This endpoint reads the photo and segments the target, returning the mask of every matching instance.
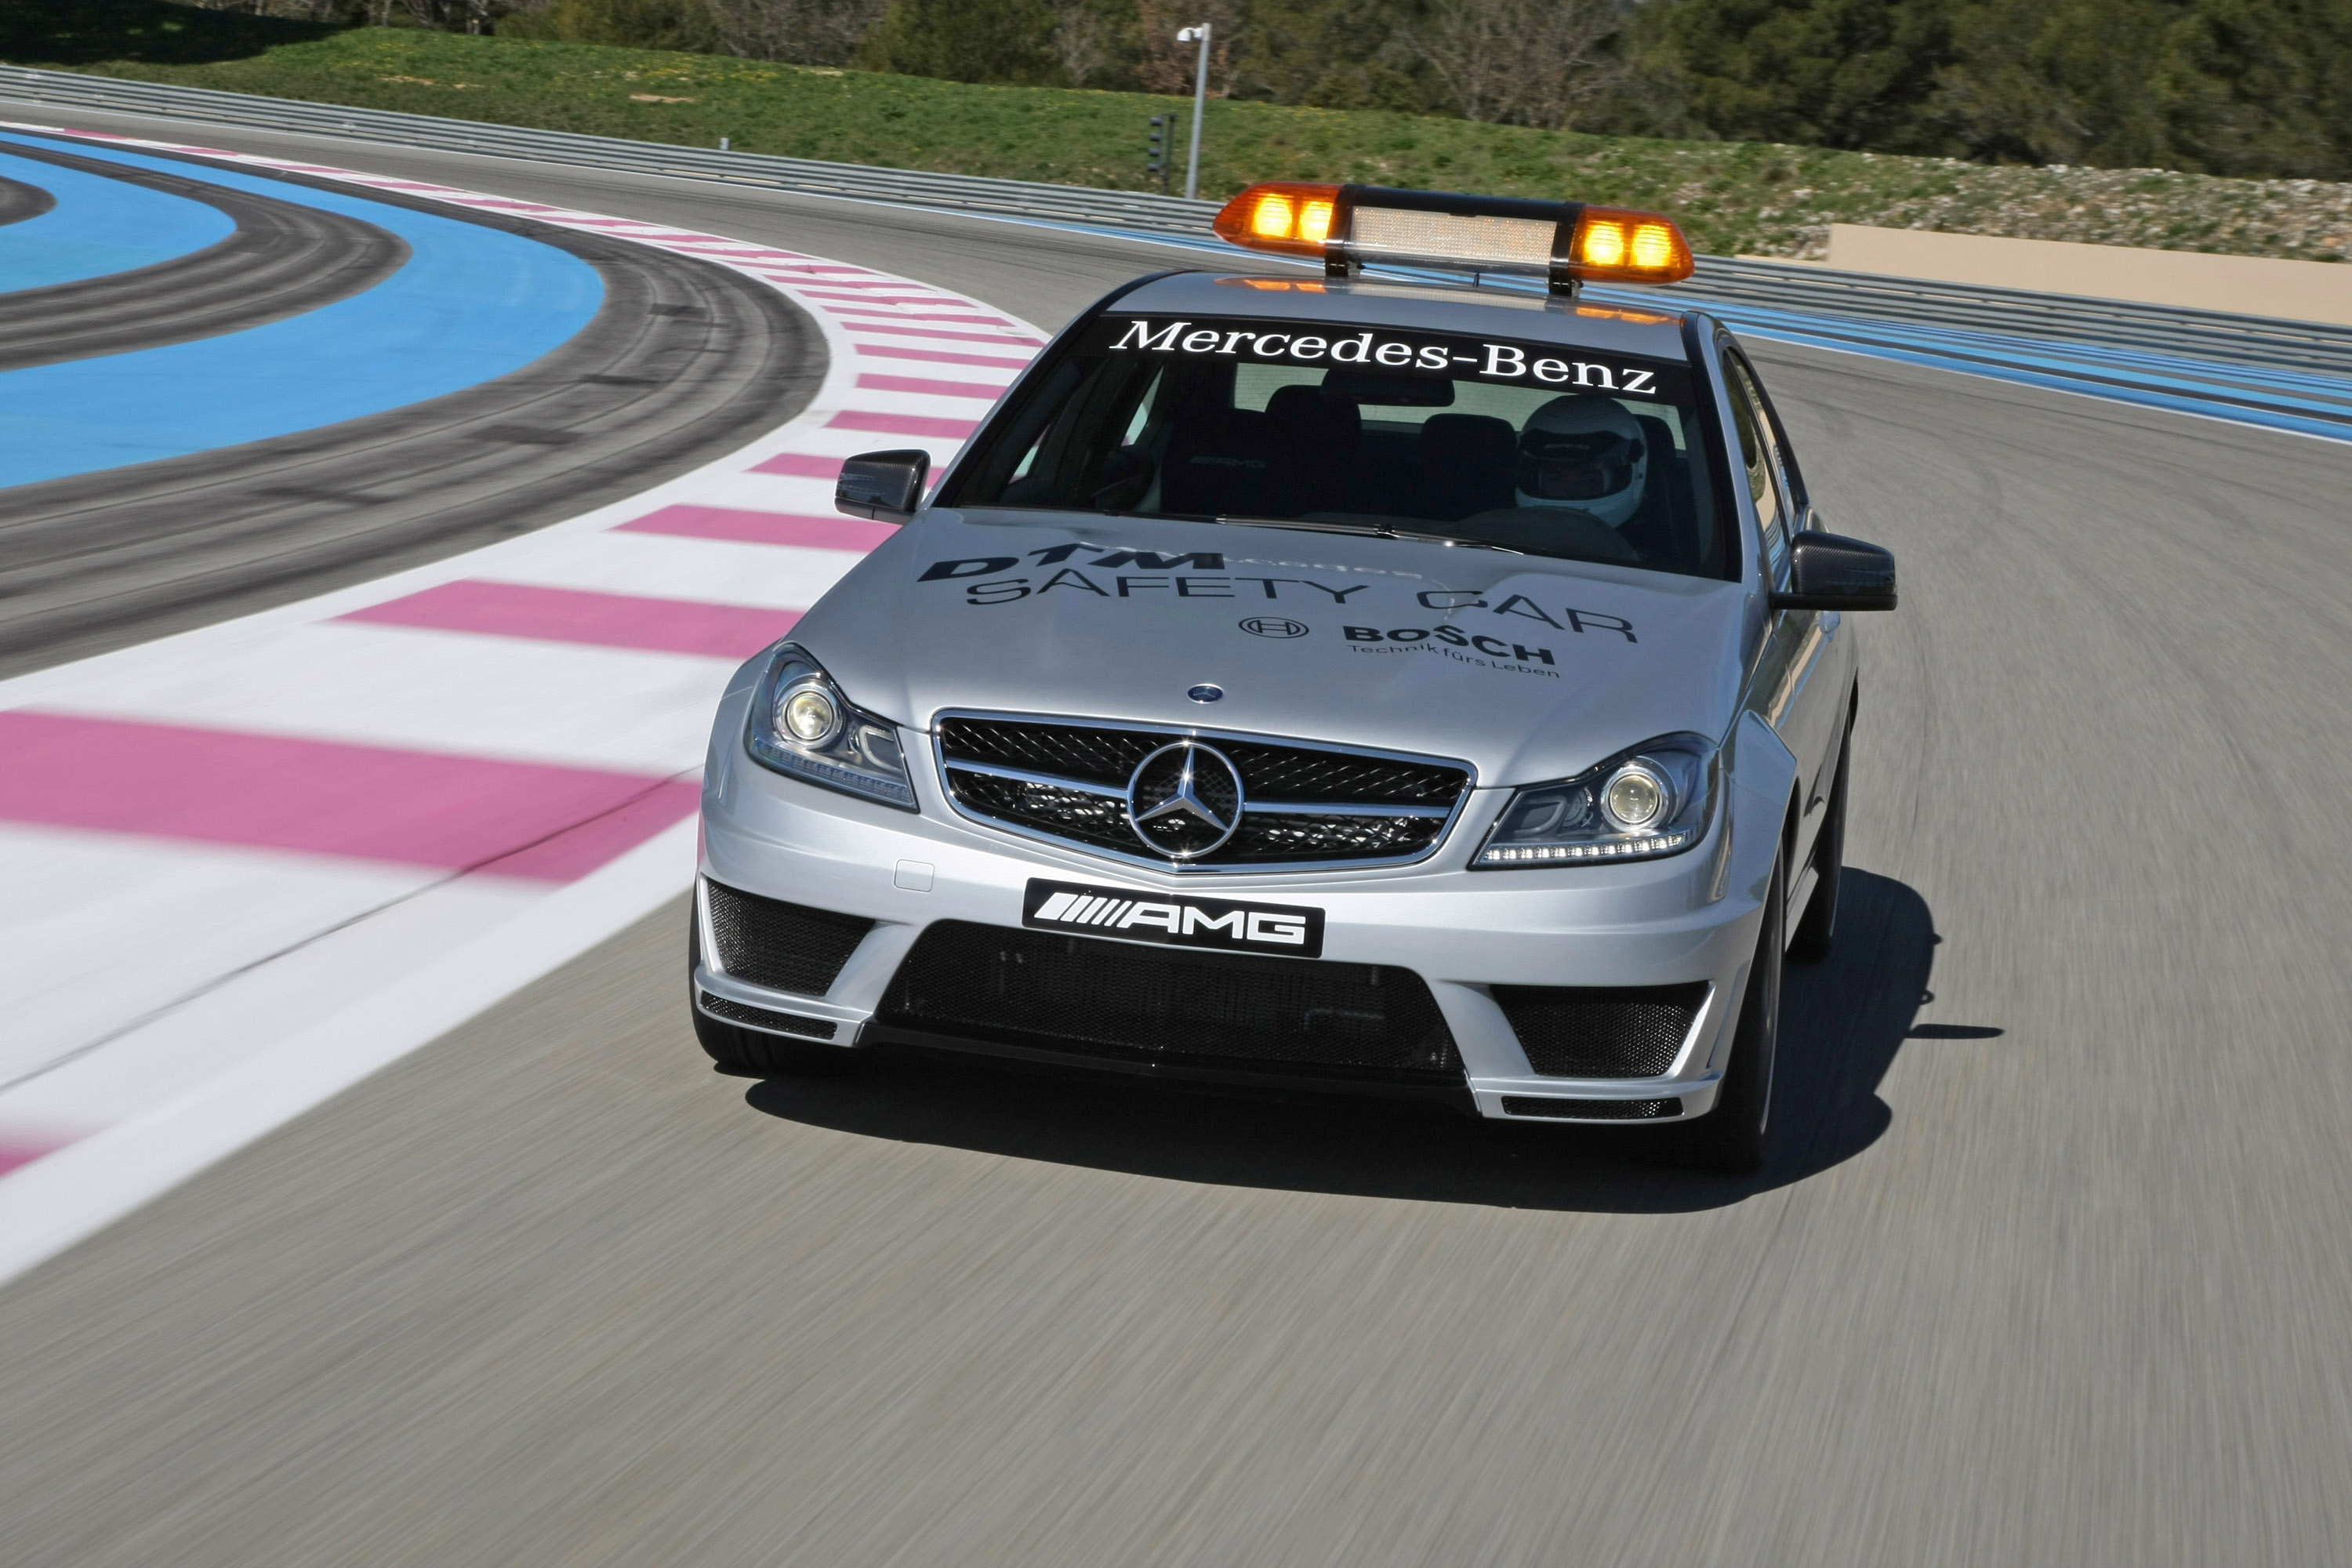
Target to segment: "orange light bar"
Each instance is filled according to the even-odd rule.
[[[1228,202],[1213,221],[1213,229],[1224,241],[1246,247],[1321,258],[1329,239],[1340,191],[1339,185],[1272,182],[1254,185]]]
[[[1588,205],[1580,214],[1566,269],[1581,281],[1668,283],[1689,278],[1695,269],[1694,255],[1677,226],[1661,215]]]
[[[1577,282],[1670,283],[1689,278],[1696,261],[1686,239],[1672,220],[1659,214],[1549,200],[1411,191],[1365,185],[1268,182],[1251,186],[1225,205],[1212,224],[1217,237],[1238,247],[1325,260],[1335,276],[1350,276],[1367,262],[1547,277],[1554,294],[1572,293]]]

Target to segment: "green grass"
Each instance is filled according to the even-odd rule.
[[[741,151],[1128,189],[1142,188],[1146,118],[1190,102],[1148,95],[966,85],[918,78],[809,69],[726,58],[448,35],[405,28],[328,29],[177,6],[162,0],[16,0],[0,20],[0,59],[306,100],[710,147],[725,135]],[[1259,178],[1331,179],[1580,199],[1664,210],[1680,220],[1702,252],[1819,256],[1832,221],[2324,259],[2352,259],[2352,186],[2128,171],[2009,168],[1768,144],[1602,138],[1388,113],[1216,101],[1206,115],[1202,195],[1223,196]]]

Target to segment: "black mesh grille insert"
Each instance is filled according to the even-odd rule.
[[[1138,763],[1172,737],[1160,734],[1013,721],[952,719],[942,721],[939,731],[942,753],[950,760],[963,758],[1123,786]]]
[[[826,1040],[835,1038],[838,1031],[837,1022],[785,1014],[742,1004],[704,991],[698,994],[698,1004],[704,1012],[728,1021],[780,1033]]]
[[[1507,1115],[1567,1120],[1643,1121],[1675,1118],[1682,1112],[1679,1099],[1622,1100],[1575,1100],[1505,1096],[1501,1102]]]
[[[1239,767],[1249,796],[1261,801],[1303,801],[1367,805],[1452,805],[1467,779],[1462,769],[1251,742],[1212,742]]]
[[[769,989],[814,995],[824,995],[874,922],[866,919],[826,911],[739,891],[715,882],[705,881],[719,968],[730,976]]]
[[[1349,816],[1297,816],[1254,814],[1246,817],[1232,841],[1211,860],[1218,862],[1281,862],[1340,858],[1387,858],[1414,855],[1430,846],[1445,826],[1444,819],[1420,817],[1370,817]]]
[[[1409,970],[1303,960],[1200,952],[944,921],[927,929],[896,975],[878,1015],[887,1024],[1080,1055],[1346,1071],[1363,1069],[1459,1084],[1464,1069],[1452,1037],[1425,984]]]
[[[1085,844],[1134,854],[1143,847],[1127,821],[1122,801],[1107,796],[978,773],[951,774],[956,795],[969,807],[995,818],[1047,832]]]
[[[1006,779],[959,769],[958,762],[984,763],[1094,784],[1123,793],[1139,763],[1179,737],[1171,734],[1019,720],[952,718],[940,721],[939,741],[950,790],[967,811],[1126,856],[1150,853],[1126,819],[1124,798]],[[1467,787],[1469,774],[1462,767],[1381,758],[1308,747],[1213,739],[1206,741],[1235,763],[1248,800],[1261,806],[1289,804],[1452,808]],[[1418,856],[1432,848],[1446,826],[1446,818],[1253,812],[1226,846],[1191,863],[1203,866],[1399,859]]]
[[[1705,982],[1680,985],[1641,988],[1571,988],[1496,986],[1492,994],[1512,1026],[1536,1074],[1559,1077],[1633,1078],[1660,1076],[1669,1069],[1707,993]]]

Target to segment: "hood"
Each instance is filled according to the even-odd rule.
[[[1571,775],[1624,747],[1672,731],[1721,736],[1738,700],[1744,588],[1732,583],[1422,542],[1292,529],[997,510],[927,511],[869,555],[803,617],[793,637],[823,662],[855,703],[925,731],[941,710],[968,709],[1175,725],[1429,754],[1471,763],[1482,784],[1520,784]],[[1223,693],[1206,703],[1187,694],[1206,685]]]

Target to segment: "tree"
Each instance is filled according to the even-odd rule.
[[[704,0],[721,47],[727,52],[751,58],[822,66],[846,65],[885,15],[887,0]]]
[[[1423,51],[1451,89],[1465,119],[1502,121],[1560,130],[1575,123],[1586,107],[1613,89],[1622,71],[1613,46],[1622,29],[1622,10],[1614,0],[1439,0],[1433,21],[1420,36]]]
[[[1950,62],[1950,0],[1664,0],[1638,18],[1634,32],[1645,71],[1675,97],[1680,112],[1705,132],[1720,137],[1904,152],[1944,152],[1947,134],[1926,106],[1938,68]]]
[[[1139,57],[1136,71],[1137,83],[1144,91],[1189,96],[1192,92],[1199,58],[1198,45],[1175,41],[1179,30],[1204,22],[1212,24],[1208,96],[1217,98],[1232,97],[1234,87],[1234,60],[1244,37],[1243,16],[1234,0],[1138,0]]]
[[[1055,18],[1042,0],[890,0],[887,13],[859,51],[859,63],[869,68],[961,81],[1033,85],[1052,83],[1059,72],[1053,47]]]

